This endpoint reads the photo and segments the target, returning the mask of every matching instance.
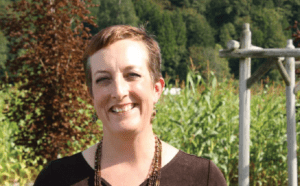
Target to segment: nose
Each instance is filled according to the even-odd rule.
[[[114,83],[113,81],[113,86],[111,94],[112,98],[119,100],[121,100],[128,95],[128,84],[127,84],[125,79],[124,78],[119,76],[120,77],[115,78]]]

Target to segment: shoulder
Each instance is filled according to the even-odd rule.
[[[77,154],[52,161],[41,171],[36,180],[34,186],[47,185],[69,185],[70,180],[71,182],[75,181],[76,184],[76,180],[71,180],[76,178],[81,179],[82,176],[86,177],[85,173],[89,172],[90,171],[94,172],[93,171],[88,169],[88,165],[87,164],[84,160],[81,154],[82,153],[77,153]]]
[[[180,150],[177,156],[176,163],[177,166],[180,167],[191,174],[196,174],[207,175],[208,177],[208,170],[210,166],[211,161],[207,159],[200,157],[194,155],[188,154]]]
[[[223,174],[220,170],[211,160],[193,155],[188,154],[184,152],[183,151],[182,158],[183,159],[185,159],[186,167],[189,167],[198,175],[197,178],[199,182],[206,182],[206,184],[204,185],[213,186],[227,186],[226,181]]]
[[[209,169],[208,182],[209,184],[207,185],[211,186],[215,186],[219,185],[224,186],[222,185],[226,186],[227,184],[223,174],[217,166],[210,160],[208,161],[210,162]]]
[[[166,185],[196,185],[220,186],[226,186],[226,182],[224,177],[222,173],[214,163],[210,160],[183,152],[184,151],[179,151],[172,161],[162,170],[162,176],[165,176]],[[174,180],[172,184],[169,184],[170,180]]]
[[[168,170],[170,166],[171,168],[177,171],[188,172],[189,172],[189,176],[191,173],[202,172],[207,172],[210,161],[206,159],[201,157],[198,157],[194,155],[188,154],[162,141],[163,148],[162,153],[162,166],[163,168]]]

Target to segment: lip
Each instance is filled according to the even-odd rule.
[[[113,110],[113,107],[123,107],[129,105],[131,105],[132,104],[134,109],[134,106],[135,108],[137,104],[135,103],[126,103],[124,104],[117,104],[110,107],[109,111],[112,112],[113,112],[112,108]],[[114,112],[114,113],[115,113],[116,112]]]

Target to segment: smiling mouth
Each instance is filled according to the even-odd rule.
[[[117,113],[122,113],[130,110],[134,108],[135,106],[135,104],[126,104],[128,105],[120,106],[113,106],[111,109],[112,112]]]

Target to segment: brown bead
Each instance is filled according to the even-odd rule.
[[[155,134],[155,151],[154,155],[147,178],[149,179],[148,184],[148,186],[154,186],[152,185],[158,186],[160,185],[161,165],[161,157],[162,145],[160,140]],[[100,142],[97,146],[97,149],[95,155],[95,170],[94,185],[97,186],[102,186],[101,181],[101,156],[103,137]]]

